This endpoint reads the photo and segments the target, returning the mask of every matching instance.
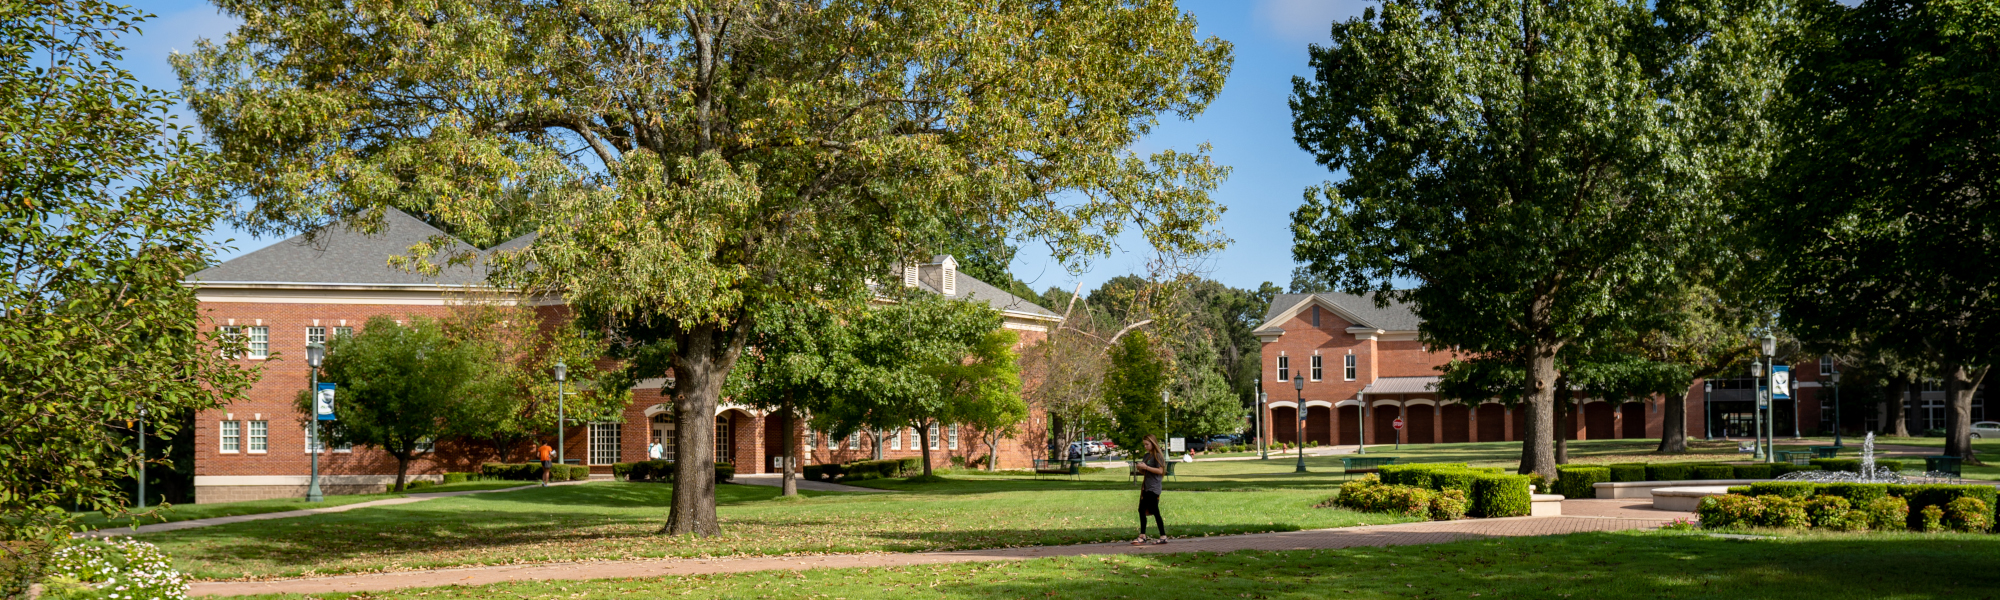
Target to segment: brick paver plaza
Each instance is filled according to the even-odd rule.
[[[1517,537],[1654,528],[1693,514],[1652,510],[1648,501],[1620,500],[1575,500],[1564,502],[1565,516],[1476,519],[1185,539],[1163,545],[1136,546],[1120,543],[923,553],[883,553],[816,556],[606,561],[451,569],[265,581],[196,583],[191,594],[219,596],[278,593],[346,593],[451,585],[482,585],[515,581],[638,578],[780,570],[901,566],[1015,560],[1078,555],[1300,550],[1428,544],[1484,537]]]

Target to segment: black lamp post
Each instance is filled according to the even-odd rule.
[[[1842,421],[1841,420],[1841,407],[1839,397],[1839,384],[1841,376],[1836,363],[1831,374],[1831,382],[1833,383],[1834,401],[1834,423],[1833,425],[1835,442],[1834,447],[1843,447],[1841,432]]]
[[[1295,373],[1293,379],[1295,390],[1298,394],[1295,408],[1299,416],[1297,427],[1298,434],[1295,439],[1298,443],[1298,455],[1295,473],[1306,473],[1307,471],[1303,458],[1303,448],[1304,444],[1303,429],[1306,418],[1306,412],[1303,405],[1302,392],[1305,381],[1304,375]]]
[[[564,460],[564,429],[566,425],[563,400],[563,384],[566,379],[566,365],[560,361],[553,367],[554,377],[558,386],[558,392],[557,461],[558,465],[567,464]]]
[[[1763,428],[1762,424],[1763,410],[1759,405],[1764,403],[1763,396],[1764,392],[1761,379],[1763,375],[1762,357],[1754,358],[1750,370],[1753,382],[1753,461],[1764,461],[1764,449],[1762,439]]]
[[[319,480],[319,456],[322,451],[319,430],[321,398],[317,383],[317,373],[324,360],[325,349],[323,345],[315,343],[307,345],[307,362],[309,366],[309,393],[313,396],[311,422],[311,473],[306,501],[311,502],[320,502],[324,500]]]
[[[1775,431],[1775,404],[1774,391],[1767,386],[1762,392],[1765,401],[1764,430],[1765,451],[1764,456],[1767,462],[1775,460],[1775,449],[1774,445]],[[1765,358],[1765,364],[1773,368],[1769,369],[1775,374],[1775,359],[1776,341],[1773,335],[1766,333],[1761,339],[1761,349]]]

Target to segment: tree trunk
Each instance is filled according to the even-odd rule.
[[[1923,426],[1927,424],[1921,413],[1923,405],[1922,391],[1922,380],[1913,376],[1909,380],[1904,411],[1907,415],[1906,422],[1908,429],[1905,435],[1915,434],[1919,435],[1923,434]]]
[[[1525,474],[1540,474],[1545,481],[1553,481],[1557,478],[1553,439],[1555,430],[1554,405],[1557,392],[1554,385],[1557,378],[1555,357],[1560,348],[1560,344],[1541,342],[1531,351],[1527,372],[1528,395],[1526,405],[1528,430],[1523,437],[1523,454],[1519,472]]]
[[[1943,374],[1947,406],[1945,456],[1959,456],[1965,464],[1978,464],[1971,441],[1971,424],[1970,411],[1973,396],[1986,373],[1988,368],[1969,368],[1963,365],[1955,365],[1946,368]]]
[[[405,491],[406,487],[408,465],[411,459],[410,457],[399,454],[391,454],[397,460],[398,468],[394,491],[399,492]]]
[[[1661,441],[1657,448],[1658,453],[1687,453],[1687,409],[1685,396],[1678,398],[1667,397],[1662,399],[1664,406],[1661,433]]]
[[[926,423],[918,423],[917,425],[921,446],[923,475],[928,476],[932,475],[932,461],[929,425]]]
[[[780,413],[784,420],[781,434],[784,451],[782,455],[785,459],[782,466],[781,491],[781,496],[794,496],[798,494],[796,472],[796,464],[799,459],[800,452],[795,440],[794,427],[796,422],[791,403],[787,402],[781,409]]]
[[[686,328],[676,337],[677,348],[672,361],[676,383],[675,411],[678,422],[675,433],[677,455],[668,521],[661,532],[670,535],[714,536],[721,534],[716,515],[714,471],[715,415],[724,382],[747,337],[748,320],[741,320],[733,326],[703,325]]]
[[[885,457],[884,442],[884,432],[877,430],[871,430],[870,434],[872,441],[872,460],[883,460]],[[900,436],[902,432],[896,432]]]
[[[1907,376],[1902,376],[1892,380],[1891,387],[1888,391],[1887,406],[1888,417],[1884,425],[1884,433],[1891,436],[1902,437],[1910,437],[1909,421],[1910,411],[1908,407],[1910,403],[1907,398],[1913,385]]]
[[[990,472],[996,470],[997,456],[997,444],[998,440],[996,435],[993,435],[989,432],[986,436],[989,449],[989,454],[987,458],[986,470]]]

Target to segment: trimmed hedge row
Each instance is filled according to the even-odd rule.
[[[1949,517],[1950,507],[1963,497],[1977,500],[1985,509],[1984,522],[1991,524],[1995,520],[1994,508],[2000,505],[2000,490],[1986,485],[1922,484],[1891,484],[1841,483],[1823,484],[1807,482],[1761,482],[1748,486],[1747,496],[1755,498],[1779,497],[1797,500],[1825,497],[1840,498],[1856,506],[1867,506],[1883,498],[1897,498],[1907,503],[1908,529],[1923,531],[1928,530],[1922,520],[1927,509],[1936,507],[1940,515]],[[1956,517],[1960,523],[1978,521],[1972,517],[1963,515]],[[1968,503],[1958,503],[1962,510]],[[1738,488],[1731,488],[1733,494]]]
[[[1322,507],[1330,505],[1368,512],[1386,512],[1435,520],[1453,520],[1464,517],[1468,509],[1466,495],[1457,489],[1440,490],[1436,491],[1420,487],[1382,483],[1380,479],[1371,474],[1360,480],[1347,482],[1341,486],[1339,495],[1318,505]]]
[[[1689,463],[1617,463],[1605,465],[1558,465],[1559,472],[1565,472],[1569,469],[1592,467],[1609,469],[1611,482],[1707,480],[1738,479],[1771,479],[1791,472],[1827,469],[1831,468],[1818,465],[1792,465],[1787,463],[1727,464],[1693,462]]]
[[[1477,517],[1527,516],[1530,512],[1532,499],[1528,487],[1531,480],[1530,476],[1506,474],[1502,468],[1472,468],[1463,463],[1417,463],[1402,465],[1386,465],[1381,468],[1380,480],[1385,484],[1410,486],[1437,491],[1454,490],[1465,493],[1468,501],[1467,514]]]
[[[1802,497],[1774,494],[1755,496],[1731,494],[1704,498],[1697,511],[1702,526],[1710,528],[1751,526],[1796,529],[1812,527],[1848,531],[1879,530],[1911,530],[1938,533],[1947,529],[1970,532],[1985,532],[1992,528],[1994,517],[1992,505],[1972,495],[1960,495],[1943,505],[1924,505],[1914,512],[1912,503],[1900,496],[1883,495],[1858,504],[1843,496],[1825,495]]]
[[[660,459],[627,463],[617,463],[612,465],[612,471],[615,476],[622,476],[628,481],[674,482],[675,476],[675,462]],[[719,482],[728,482],[733,480],[734,466],[730,463],[714,463],[714,481]]]
[[[539,481],[541,477],[541,463],[485,463],[480,466],[480,473],[486,477],[504,480]],[[563,481],[586,480],[589,476],[589,468],[581,465],[559,465],[550,466],[550,481]]]
[[[1819,466],[1828,471],[1842,471],[1854,473],[1859,473],[1863,462],[1859,459],[1835,458],[1820,458],[1810,460],[1811,464]],[[1877,459],[1874,465],[1879,469],[1886,469],[1892,472],[1900,472],[1905,464],[1899,460]]]
[[[1554,493],[1562,495],[1569,499],[1582,499],[1595,498],[1595,483],[1612,481],[1613,473],[1611,468],[1603,466],[1579,465],[1558,465],[1558,479],[1553,488]]]
[[[898,459],[868,460],[856,461],[843,464],[829,464],[809,465],[803,466],[802,473],[807,479],[819,481],[830,481],[834,480],[855,481],[870,479],[904,477],[922,473],[922,461],[918,456]]]

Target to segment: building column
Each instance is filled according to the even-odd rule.
[[[1511,406],[1507,406],[1503,405],[1503,412],[1502,416],[1503,424],[1503,433],[1504,441],[1519,441],[1515,439],[1513,414],[1514,410]]]
[[[1433,443],[1443,443],[1444,441],[1442,433],[1443,429],[1442,425],[1444,420],[1441,403],[1432,404],[1433,422]]]

